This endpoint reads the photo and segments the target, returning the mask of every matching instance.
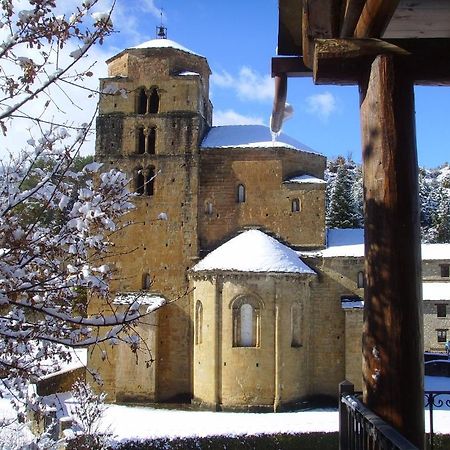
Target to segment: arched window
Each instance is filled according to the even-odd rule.
[[[149,108],[148,112],[151,113],[158,113],[159,109],[160,98],[156,88],[153,88],[151,91],[149,101]]]
[[[147,290],[151,288],[152,282],[151,275],[148,273],[144,273],[142,276],[142,289]]]
[[[209,201],[208,200],[205,204],[205,214],[210,215],[214,214],[213,213],[213,203]]]
[[[240,328],[239,345],[243,347],[251,347],[255,346],[254,324],[253,315],[254,315],[253,308],[250,304],[244,303],[240,308]]]
[[[149,133],[147,139],[147,153],[150,154],[155,154],[156,138],[156,129],[157,128],[154,127],[150,128]]]
[[[145,191],[145,179],[142,169],[137,169],[136,175],[135,178],[135,183],[136,191],[139,195],[143,195]]]
[[[364,288],[365,286],[365,278],[364,273],[363,271],[359,271],[357,275],[357,287],[360,288]]]
[[[154,167],[150,167],[147,172],[145,191],[146,195],[151,196],[154,194],[154,187],[155,171]]]
[[[145,136],[143,127],[138,129],[137,146],[137,153],[139,154],[143,154],[145,151]]]
[[[234,302],[232,308],[233,334],[233,347],[260,347],[260,334],[261,312],[260,303],[256,300],[252,298],[241,298]]]
[[[291,207],[291,211],[294,212],[300,212],[300,200],[297,198],[296,198],[292,200]]]
[[[195,314],[195,344],[198,344],[197,345],[202,343],[203,321],[203,307],[201,301],[198,300],[196,303]]]
[[[239,184],[237,188],[237,202],[240,203],[244,203],[246,199],[245,187],[243,184]]]
[[[301,340],[301,308],[299,303],[293,303],[291,307],[291,347],[302,347]]]
[[[140,114],[144,114],[147,112],[147,108],[148,98],[146,92],[144,88],[141,88],[139,91],[137,101],[137,113]]]

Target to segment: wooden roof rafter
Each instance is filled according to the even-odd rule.
[[[450,19],[450,0],[414,0],[280,0],[280,27],[284,19],[283,32],[279,34],[279,55],[272,60],[272,76],[313,76],[316,83],[351,84],[358,83],[358,63],[370,59],[370,54],[376,55],[379,50],[381,54],[392,53],[407,56],[416,84],[429,85],[450,85],[450,77],[447,69],[450,64],[447,57],[450,53],[450,20],[446,30],[440,21],[436,31],[432,25],[437,15]],[[336,74],[334,80],[331,74],[332,67]],[[375,39],[370,44],[367,39]],[[390,39],[391,33],[396,39]]]

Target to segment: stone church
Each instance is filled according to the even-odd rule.
[[[313,395],[336,395],[338,383],[346,378],[361,386],[361,335],[364,286],[362,230],[325,230],[325,157],[283,134],[273,140],[268,128],[261,126],[212,126],[212,105],[209,98],[209,78],[211,71],[205,58],[167,39],[155,39],[125,50],[108,60],[108,77],[100,80],[101,92],[120,92],[124,95],[101,95],[97,125],[96,159],[129,174],[130,188],[137,193],[134,211],[126,218],[131,223],[115,236],[115,255],[111,262],[116,274],[112,287],[118,307],[137,294],[147,304],[163,299],[167,304],[147,317],[139,327],[140,336],[151,351],[152,357],[136,356],[124,344],[91,353],[88,365],[101,374],[109,400],[123,402],[191,401],[199,406],[217,409],[264,408],[276,411]],[[449,244],[430,248],[424,264],[425,284],[429,285],[425,320],[429,337],[428,348],[442,349],[450,324],[446,307],[450,305]]]

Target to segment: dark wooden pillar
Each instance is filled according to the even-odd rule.
[[[381,417],[399,430],[404,436],[421,449],[424,445],[423,366],[423,335],[421,289],[421,268],[417,154],[415,134],[414,83],[398,57],[381,55],[375,58],[365,79],[360,82],[365,208],[365,259],[366,278],[363,347],[364,402]]]

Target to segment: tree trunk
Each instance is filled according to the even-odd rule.
[[[424,445],[423,366],[423,334],[421,286],[420,224],[418,190],[418,175],[415,133],[414,100],[414,84],[398,57],[381,55],[375,58],[365,79],[360,82],[365,210],[365,262],[366,278],[363,345],[364,402],[376,413],[399,430],[404,436],[421,449]]]

